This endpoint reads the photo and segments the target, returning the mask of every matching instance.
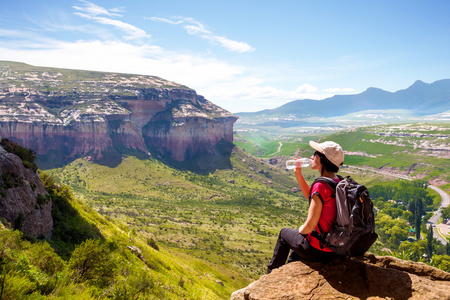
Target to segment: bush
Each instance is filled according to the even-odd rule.
[[[147,239],[147,244],[156,250],[159,251],[159,247],[156,242],[154,238],[151,238]]]
[[[115,263],[109,250],[108,247],[99,240],[89,239],[76,247],[68,264],[69,271],[70,269],[72,279],[76,282],[82,282],[86,281],[93,285],[102,288],[110,284],[113,280],[115,272]]]

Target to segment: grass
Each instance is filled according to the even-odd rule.
[[[293,175],[288,176],[285,170],[279,170],[235,147],[231,158],[232,168],[219,170],[208,174],[199,174],[189,171],[176,170],[154,159],[141,160],[132,156],[127,157],[114,169],[80,159],[62,168],[47,171],[62,183],[69,185],[80,200],[105,217],[117,220],[146,238],[154,237],[159,244],[178,249],[190,255],[237,270],[254,278],[264,273],[272,252],[276,237],[282,227],[298,227],[306,216],[307,203],[303,197],[290,191],[296,184]]]

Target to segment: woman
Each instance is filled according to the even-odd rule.
[[[274,250],[273,257],[268,266],[268,274],[274,269],[284,265],[289,254],[288,263],[294,261],[301,259],[313,261],[326,261],[332,259],[337,256],[330,249],[321,244],[317,238],[311,235],[314,229],[320,233],[326,233],[330,230],[332,225],[336,218],[336,201],[333,190],[327,183],[317,182],[310,187],[305,180],[302,174],[300,161],[296,161],[294,171],[300,188],[303,194],[309,201],[309,209],[308,216],[304,224],[300,226],[299,230],[284,228],[281,230]],[[319,144],[310,140],[309,144],[316,151],[310,160],[311,168],[319,171],[320,176],[333,179],[337,183],[342,179],[336,175],[345,158],[341,147],[335,142],[329,141]]]

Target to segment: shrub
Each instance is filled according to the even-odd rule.
[[[105,287],[111,283],[114,277],[115,271],[115,263],[107,246],[103,244],[98,240],[89,239],[76,247],[68,264],[72,279],[76,282],[81,282],[86,281],[93,285],[97,286],[101,288]]]
[[[159,251],[159,247],[156,242],[154,238],[151,238],[147,239],[147,244],[156,250]]]

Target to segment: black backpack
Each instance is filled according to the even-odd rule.
[[[322,234],[314,230],[312,234],[314,237],[318,238],[321,243],[329,248],[334,252],[340,255],[353,256],[359,256],[365,253],[376,240],[378,236],[375,232],[375,224],[374,219],[373,204],[369,196],[369,192],[365,186],[358,183],[348,176],[345,179],[339,176],[341,180],[338,184],[330,178],[322,177],[316,179],[311,187],[317,182],[327,183],[335,192],[336,196],[337,213],[336,220],[333,224],[331,230],[326,234]],[[322,231],[319,225],[319,230]]]

